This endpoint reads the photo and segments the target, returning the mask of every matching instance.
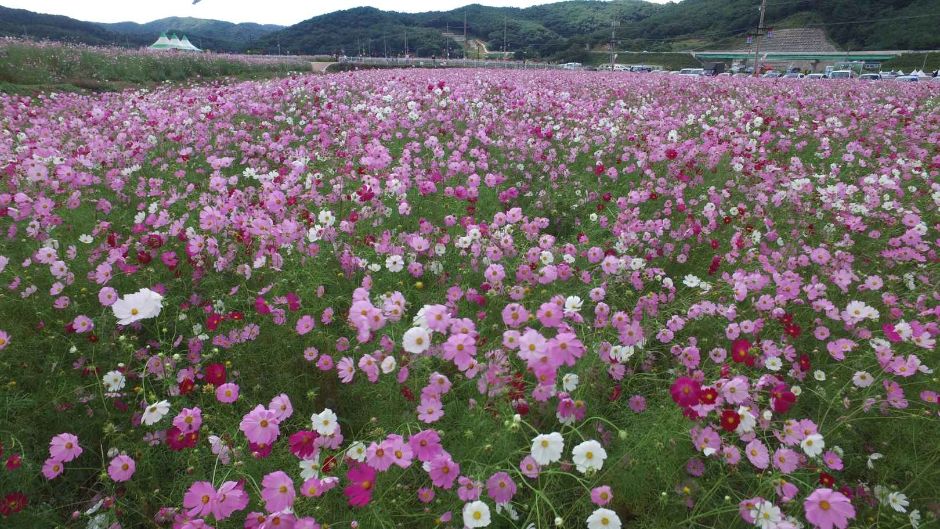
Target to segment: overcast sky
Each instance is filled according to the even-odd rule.
[[[192,0],[0,0],[1,6],[26,9],[37,12],[63,15],[85,21],[106,22],[132,21],[142,23],[171,16],[190,17],[223,20],[234,22],[251,22],[290,25],[324,13],[360,6],[372,6],[380,9],[413,12],[436,10],[445,11],[475,2],[472,0],[344,0],[320,1],[288,0],[202,0],[194,5]],[[521,7],[549,3],[549,0],[479,0],[483,5]],[[669,0],[650,0],[657,3],[664,3]]]

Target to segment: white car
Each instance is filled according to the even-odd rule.
[[[826,75],[822,73],[812,73],[808,75],[807,74],[806,79],[814,79],[812,80],[819,79],[825,79]]]
[[[849,79],[857,77],[857,76],[853,71],[849,70],[836,70],[829,73],[829,79]]]
[[[694,76],[699,77],[704,76],[704,69],[700,68],[684,68],[679,71],[678,75],[690,76]]]
[[[562,65],[562,68],[566,70],[577,70],[581,69],[582,65],[581,63],[575,62],[570,62]]]
[[[906,75],[902,76],[899,76],[894,79],[895,81],[900,82],[917,82],[921,79],[920,78],[919,76],[911,75]]]

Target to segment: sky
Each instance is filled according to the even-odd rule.
[[[116,22],[131,21],[141,23],[172,16],[224,20],[237,23],[250,22],[269,24],[291,25],[320,14],[361,6],[370,6],[385,10],[412,12],[451,10],[474,2],[492,6],[521,7],[549,3],[549,0],[333,0],[328,2],[297,0],[200,0],[195,6],[192,0],[0,0],[0,6],[24,9],[36,12],[69,16],[80,20],[98,22]],[[656,3],[664,3],[669,0],[650,0]]]

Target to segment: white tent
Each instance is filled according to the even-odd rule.
[[[184,48],[179,38],[174,34],[170,34],[169,39],[171,48],[174,49],[184,49]]]
[[[202,51],[191,43],[185,34],[180,40],[182,47],[181,49],[184,49],[190,51]]]
[[[156,41],[149,47],[152,49],[170,49],[172,48],[170,40],[167,37],[165,33],[161,33],[157,41]]]

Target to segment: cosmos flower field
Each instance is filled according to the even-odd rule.
[[[0,96],[0,458],[0,526],[92,528],[575,528],[758,527],[762,529],[938,527],[940,471],[937,338],[940,333],[940,91],[936,83],[774,82],[758,79],[700,79],[614,73],[389,70],[88,95]]]

